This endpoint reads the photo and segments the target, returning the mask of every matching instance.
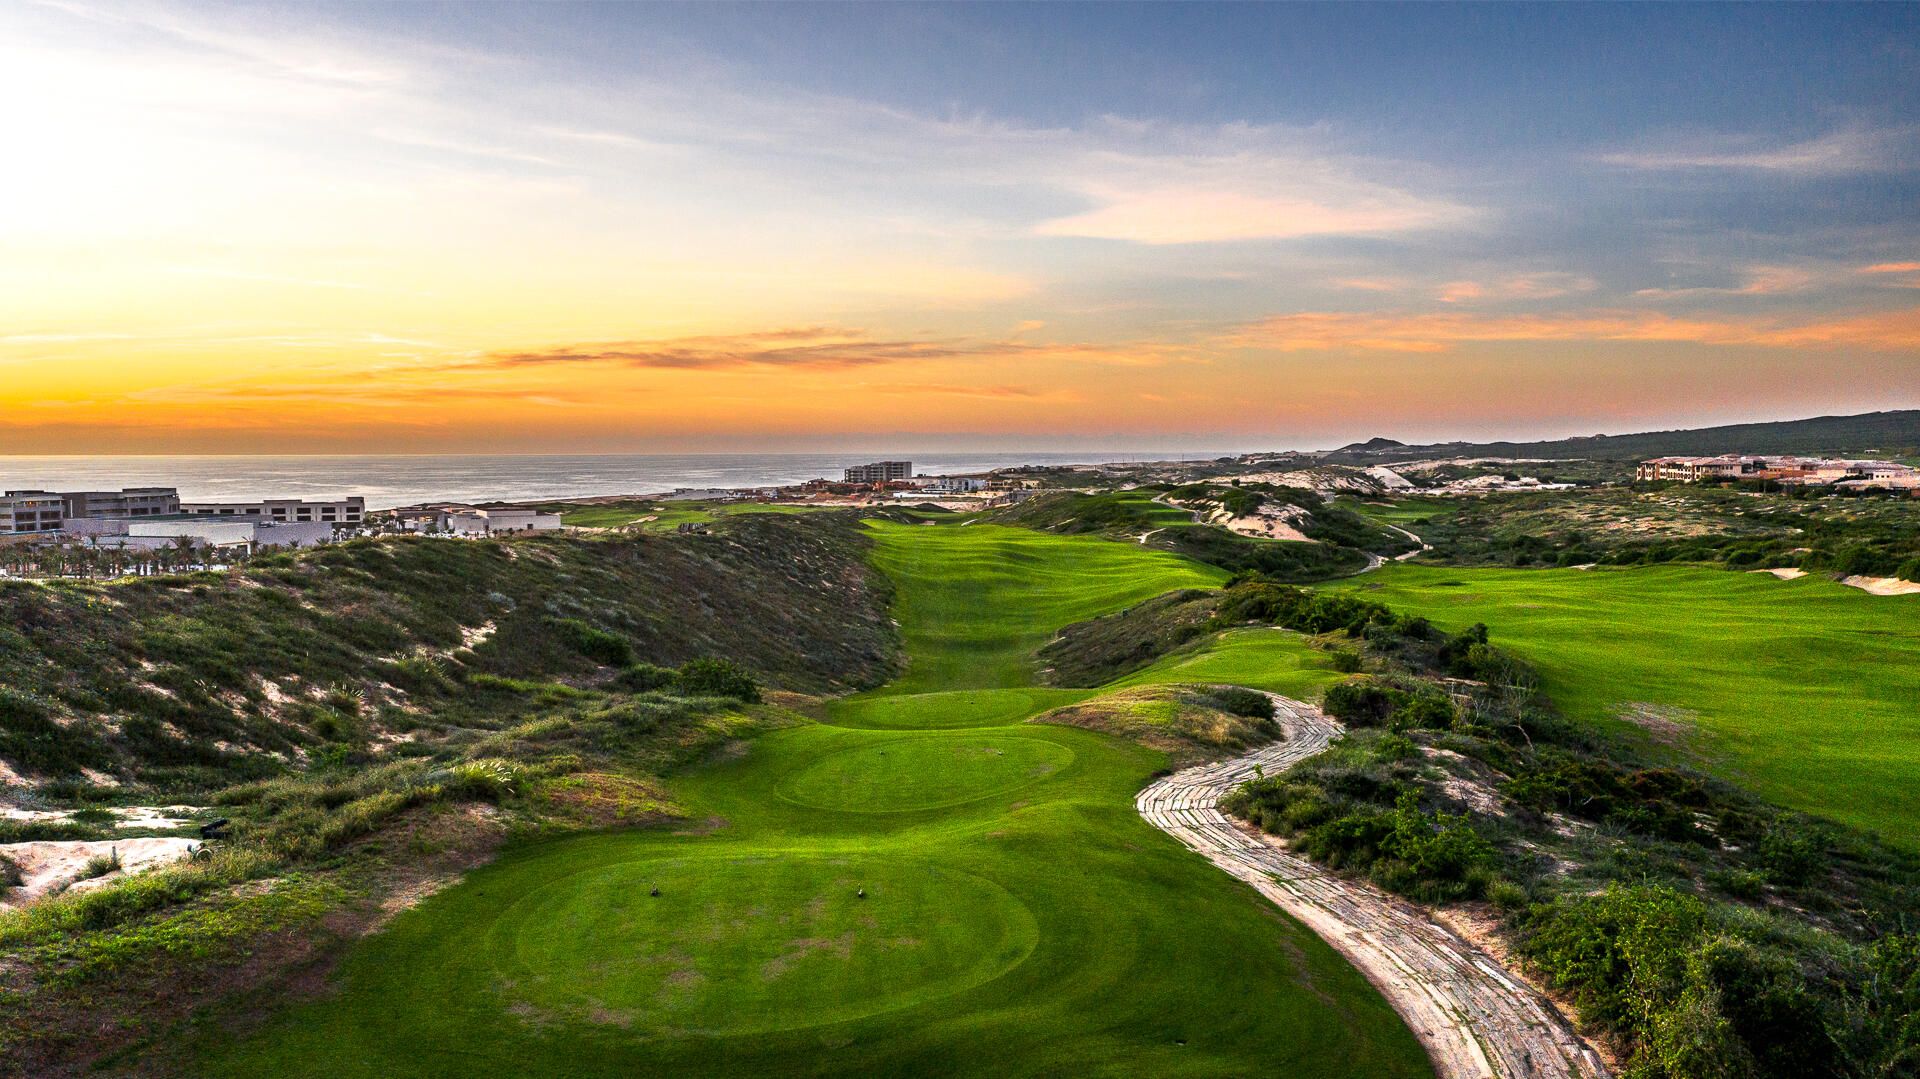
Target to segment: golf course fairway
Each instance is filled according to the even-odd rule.
[[[1820,577],[1780,580],[1769,574],[1684,566],[1576,569],[1461,569],[1400,564],[1333,587],[1354,587],[1373,600],[1456,629],[1481,621],[1491,627],[1495,641],[1537,666],[1547,695],[1569,716],[1599,723],[1648,727],[1652,737],[1685,746],[1728,778],[1792,807],[1872,830],[1912,850],[1920,844],[1920,722],[1920,596],[1873,596]]]
[[[226,1076],[713,1075],[1394,1077],[1433,1074],[1419,1044],[1375,990],[1325,944],[1259,896],[1140,820],[1132,798],[1166,758],[1100,733],[1024,721],[1095,691],[1036,688],[1033,652],[1059,627],[1174,589],[1219,584],[1218,572],[1134,545],[995,527],[874,524],[875,563],[891,577],[910,666],[893,685],[832,704],[826,721],[782,729],[669,781],[693,817],[725,822],[698,835],[632,829],[521,843],[353,948],[328,992],[289,1006],[243,1034],[203,1029],[195,1073]],[[1335,677],[1298,639],[1272,630],[1227,635],[1214,652],[1173,659],[1127,681],[1226,681],[1304,692]]]

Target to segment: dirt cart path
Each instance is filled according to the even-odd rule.
[[[1261,769],[1270,775],[1325,750],[1339,726],[1314,707],[1275,695],[1276,717],[1287,732],[1284,740],[1233,760],[1181,770],[1150,785],[1136,799],[1142,817],[1249,884],[1331,944],[1375,984],[1425,1046],[1441,1079],[1607,1076],[1604,1065],[1553,1006],[1476,947],[1442,927],[1417,908],[1364,883],[1339,877],[1288,851],[1271,838],[1235,823],[1217,808],[1222,798]]]

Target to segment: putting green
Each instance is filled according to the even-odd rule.
[[[835,702],[829,709],[829,721],[837,725],[857,728],[929,730],[1001,726],[1019,721],[1038,712],[1076,702],[1090,696],[1086,690],[1005,689],[997,690],[966,690],[894,696],[863,696]]]
[[[960,737],[904,738],[845,750],[825,756],[791,776],[780,787],[781,796],[804,806],[865,812],[894,812],[949,807],[1025,787],[1059,772],[1074,760],[1071,748],[1037,737],[972,734]]]
[[[515,902],[490,926],[484,938],[510,1009],[523,1016],[629,1026],[639,1023],[689,1034],[738,1034],[821,1025],[923,1003],[995,977],[1023,960],[1038,941],[1035,919],[1008,890],[984,878],[919,861],[852,857],[677,857],[621,863],[555,881]]]
[[[202,1027],[192,1075],[387,1079],[452,1075],[676,1076],[1215,1077],[1278,1074],[1346,1079],[1432,1075],[1418,1043],[1372,987],[1325,944],[1252,891],[1142,821],[1131,802],[1165,756],[1091,731],[1024,722],[1039,712],[1098,692],[1036,688],[1034,650],[1063,625],[1118,609],[1167,589],[1217,584],[1218,573],[1137,545],[988,526],[874,525],[875,563],[891,576],[911,667],[899,683],[832,705],[828,722],[793,726],[757,737],[747,750],[670,776],[674,799],[716,827],[696,836],[642,828],[521,842],[350,950],[333,992],[298,1004],[244,1035]],[[1330,677],[1323,658],[1294,634],[1235,637],[1214,661],[1190,654],[1135,679],[1185,681],[1196,670],[1300,687]]]

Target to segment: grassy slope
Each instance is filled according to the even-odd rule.
[[[1396,534],[1374,533],[1366,521],[1327,509],[1306,523],[1305,532],[1328,542],[1304,542],[1239,535],[1219,526],[1196,523],[1193,511],[1157,501],[1154,496],[1170,489],[1157,487],[1094,493],[1054,492],[991,512],[987,519],[1026,528],[1071,535],[1101,535],[1111,539],[1134,542],[1230,571],[1257,570],[1288,580],[1322,580],[1355,572],[1363,567],[1367,558],[1361,550],[1341,543],[1379,543],[1391,551],[1403,540]],[[1218,500],[1195,499],[1195,504],[1207,509]]]
[[[1494,627],[1498,641],[1539,666],[1547,693],[1572,716],[1614,723],[1636,701],[1689,710],[1704,736],[1699,747],[1751,788],[1786,804],[1874,830],[1908,847],[1920,846],[1920,790],[1912,782],[1920,745],[1920,597],[1873,597],[1816,577],[1786,582],[1767,576],[1685,566],[1627,570],[1471,570],[1400,565],[1388,567],[1357,584],[1369,597],[1454,627],[1481,621]]]
[[[519,1074],[1246,1075],[1378,1076],[1429,1074],[1419,1047],[1377,994],[1318,939],[1139,820],[1130,799],[1163,757],[1100,735],[1019,721],[1076,691],[1032,689],[1032,649],[1057,626],[1112,610],[1166,588],[1212,583],[1217,574],[1139,547],[979,526],[944,528],[878,525],[878,560],[900,588],[896,609],[913,663],[902,681],[837,705],[830,721],[763,736],[746,756],[713,762],[678,778],[675,795],[726,824],[703,837],[624,831],[523,847],[409,913],[347,960],[340,993],[295,1008],[255,1035],[233,1043],[210,1032],[201,1074],[428,1075],[476,1068]],[[1256,671],[1264,641],[1232,638],[1219,669]]]
[[[486,629],[462,664],[476,672],[514,677],[585,674],[594,668],[555,636],[556,619],[583,621],[629,642],[640,660],[671,666],[707,654],[731,657],[785,688],[832,691],[883,679],[892,660],[883,593],[860,557],[858,524],[829,518],[803,522],[757,515],[734,517],[714,535],[601,537],[551,535],[490,542],[419,538],[358,541],[313,551],[267,557],[236,573],[141,579],[105,584],[0,582],[0,759],[29,777],[63,778],[92,767],[169,789],[191,789],[280,770],[280,759],[319,747],[316,696],[333,687],[363,694],[373,728],[416,726],[418,709],[447,710],[427,687],[441,680],[424,668],[461,649],[463,630]]]

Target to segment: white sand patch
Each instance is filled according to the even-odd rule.
[[[1781,580],[1790,580],[1797,579],[1806,575],[1806,571],[1798,568],[1785,567],[1750,571],[1756,573],[1765,573],[1770,574]]]
[[[1920,584],[1893,577],[1882,577],[1850,576],[1842,579],[1841,583],[1879,596],[1890,596],[1920,594]]]
[[[39,841],[0,845],[0,851],[18,866],[24,879],[23,885],[0,896],[0,908],[18,908],[47,895],[66,890],[85,891],[107,886],[135,873],[175,863],[187,857],[198,842],[192,839],[168,837],[89,841]],[[122,869],[89,880],[80,880],[91,858],[117,853]]]
[[[40,810],[28,809],[12,806],[0,806],[0,819],[32,823],[39,823],[68,820],[69,810]]]
[[[116,807],[111,810],[118,819],[117,826],[124,828],[138,827],[143,828],[163,829],[183,827],[194,823],[194,816],[203,810],[199,807],[180,805],[153,807],[140,806],[132,807]]]
[[[125,828],[167,829],[184,827],[194,823],[194,816],[202,811],[200,807],[182,805],[160,806],[106,807],[115,818],[114,827]],[[70,822],[75,809],[31,809],[14,806],[0,806],[0,819],[34,823]]]
[[[496,624],[492,619],[476,627],[461,627],[462,647],[470,649],[488,640],[496,631]]]
[[[1221,517],[1216,521],[1236,533],[1255,537],[1302,542],[1314,542],[1299,529],[1289,516],[1256,514],[1242,517]]]

